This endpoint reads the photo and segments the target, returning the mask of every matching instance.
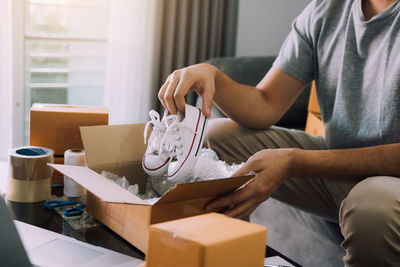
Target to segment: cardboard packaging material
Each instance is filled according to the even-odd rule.
[[[169,191],[154,204],[150,204],[136,196],[99,174],[103,170],[108,171],[127,178],[131,184],[138,184],[140,192],[144,193],[147,177],[142,168],[141,162],[146,146],[143,141],[143,133],[145,124],[97,126],[80,128],[87,159],[88,167],[60,165],[51,165],[57,170],[71,178],[87,189],[87,211],[115,232],[142,251],[147,253],[149,226],[153,224],[205,213],[204,205],[214,197],[233,191],[240,187],[255,176],[248,176],[219,179],[201,182],[177,185]]]
[[[313,135],[320,135],[325,136],[325,130],[323,122],[321,116],[320,108],[318,103],[316,91],[316,87],[315,80],[312,84],[309,101],[308,106],[308,113],[305,130],[308,134]]]
[[[51,179],[51,183],[54,184],[63,184],[64,182],[64,177],[61,173],[57,172],[53,172],[52,178]],[[54,160],[54,164],[64,164],[64,157],[55,157]]]
[[[305,132],[311,135],[318,135],[325,136],[325,130],[324,125],[321,118],[321,116],[322,115],[310,112],[309,111],[307,118]]]
[[[308,107],[308,111],[313,113],[316,114],[320,114],[320,108],[318,102],[316,90],[316,86],[315,81],[314,81],[311,88],[309,100]]]
[[[210,214],[201,215],[167,222],[153,225],[150,228],[148,252],[146,256],[146,267],[156,267],[160,266],[167,267],[185,266],[198,267],[240,267],[244,266],[253,267],[257,267],[264,266],[265,247],[266,243],[267,231],[265,227],[216,213],[208,213]]]
[[[32,105],[30,112],[30,127],[29,144],[32,146],[38,146],[51,148],[54,152],[55,163],[64,164],[64,152],[69,149],[83,149],[83,145],[79,129],[80,126],[102,125],[108,125],[108,109],[103,107],[48,104],[44,104],[36,103]],[[63,184],[63,176],[54,172],[52,179],[52,183]]]

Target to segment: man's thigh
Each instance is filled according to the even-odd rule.
[[[311,136],[303,131],[282,128],[273,126],[265,130],[260,130],[250,129],[243,127],[229,119],[214,119],[209,121],[204,145],[215,150],[220,159],[232,163],[239,163],[247,161],[248,158],[258,151],[265,149],[290,148],[298,148],[308,150],[318,150],[325,149],[325,139],[320,136]],[[291,178],[279,187],[274,193],[272,197],[291,205],[324,217],[334,221],[338,221],[337,216],[341,202],[355,184],[355,182],[339,182],[330,180],[315,178]]]
[[[267,148],[271,149],[278,148],[298,148],[312,150],[325,149],[325,139],[321,136],[311,136],[304,132],[299,130],[289,129],[273,126],[266,130],[259,130],[246,128],[227,118],[209,119],[204,145],[215,150],[220,159],[232,163],[239,163],[247,161],[248,158],[259,151]]]

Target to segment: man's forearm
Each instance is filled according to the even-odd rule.
[[[273,116],[271,116],[273,112],[266,103],[261,92],[256,87],[241,84],[234,81],[220,71],[219,72],[216,77],[215,86],[216,84],[216,92],[214,98],[214,102],[221,110],[228,117],[242,125],[251,128],[267,128],[276,122]]]
[[[219,108],[229,117],[243,126],[251,128],[258,128],[265,129],[274,124],[279,120],[292,104],[306,84],[296,80],[279,69],[272,67],[265,77],[256,87],[240,84],[236,82],[219,70],[215,77],[215,92],[214,101]]]
[[[294,154],[294,164],[290,176],[313,177],[330,178],[348,180],[360,180],[367,177],[382,175],[400,177],[400,143],[352,149],[324,150],[297,150]]]

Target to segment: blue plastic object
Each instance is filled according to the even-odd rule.
[[[81,204],[77,206],[69,209],[64,210],[63,213],[65,216],[70,217],[77,216],[82,214],[84,209],[86,206],[85,204]]]
[[[45,201],[45,208],[49,210],[53,210],[58,207],[61,207],[75,205],[79,203],[76,201],[67,201],[55,200]],[[84,209],[87,206],[83,203],[79,205],[74,207],[63,210],[63,214],[68,217],[70,217],[77,216],[82,214]]]

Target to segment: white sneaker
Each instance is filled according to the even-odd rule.
[[[179,182],[188,175],[196,163],[198,155],[203,143],[205,127],[207,122],[206,118],[200,109],[186,104],[185,113],[166,120],[167,129],[162,139],[160,148],[161,152],[169,155],[168,174],[168,180],[175,182]]]
[[[160,176],[166,174],[168,167],[168,163],[170,159],[168,155],[161,153],[160,148],[160,144],[163,137],[165,133],[167,128],[165,122],[167,116],[165,112],[162,121],[160,121],[160,115],[156,111],[152,110],[149,113],[149,115],[151,120],[147,122],[145,127],[144,134],[144,143],[146,144],[148,132],[150,124],[153,124],[153,129],[148,141],[148,145],[145,153],[142,159],[142,165],[144,170],[148,175],[153,176]]]

